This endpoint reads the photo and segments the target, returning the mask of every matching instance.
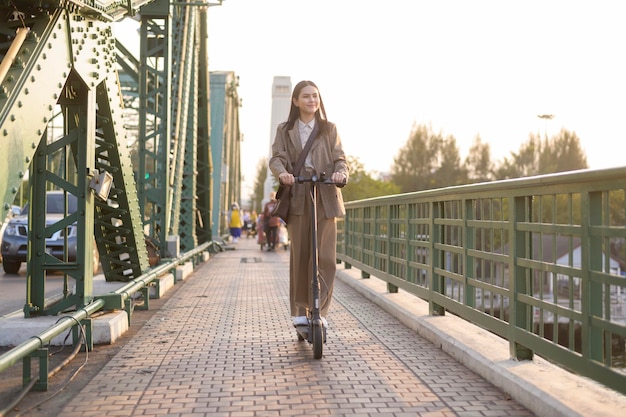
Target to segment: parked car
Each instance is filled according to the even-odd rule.
[[[1,247],[3,235],[8,223],[12,217],[20,215],[22,210],[19,206],[15,205],[12,205],[11,208],[6,217],[0,228],[0,247]],[[1,251],[0,253],[0,263],[2,260]]]
[[[7,273],[12,274],[18,273],[22,263],[27,261],[28,239],[28,215],[29,207],[28,202],[22,209],[19,215],[14,216],[7,224],[2,237],[1,249],[3,270]],[[67,253],[69,262],[76,262],[77,225],[72,225],[67,228],[55,232],[50,238],[46,238],[46,252],[60,259],[64,258],[65,240],[65,234],[67,230]],[[65,196],[63,191],[48,191],[46,197],[46,225],[54,224],[65,217]],[[69,215],[77,210],[77,200],[75,196],[68,194],[67,203],[67,211]],[[94,243],[94,274],[99,269],[99,255]]]

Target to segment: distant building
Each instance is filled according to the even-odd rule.
[[[272,153],[271,148],[275,137],[277,126],[282,122],[286,121],[288,116],[291,103],[291,94],[292,86],[290,76],[275,76],[272,85],[272,104],[271,117],[270,136],[268,152],[268,160]],[[268,199],[269,195],[274,189],[274,179],[268,167],[268,172],[266,180],[264,184],[264,188],[263,205]]]
[[[238,78],[233,71],[212,71],[210,75],[210,112],[211,124],[210,143],[213,169],[212,188],[212,233],[215,238],[228,234],[227,213],[232,202],[241,202],[241,143],[242,137],[239,124],[239,113],[240,101],[237,90],[238,84]]]

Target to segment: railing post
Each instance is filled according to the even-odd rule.
[[[525,232],[519,231],[517,227],[518,223],[532,218],[532,205],[529,201],[526,206],[527,199],[523,197],[514,197],[510,203],[509,212],[510,219],[508,232],[509,236],[510,254],[508,268],[510,272],[509,285],[513,299],[510,300],[509,337],[510,355],[519,360],[531,360],[533,356],[533,351],[517,342],[517,335],[520,330],[532,332],[531,307],[518,300],[518,294],[532,294],[532,277],[527,276],[526,268],[518,265],[518,257],[530,258],[530,254],[526,252],[527,248],[532,254],[532,236],[529,236],[529,244],[528,249],[525,244]]]
[[[476,291],[475,287],[468,284],[469,279],[472,278],[482,279],[484,277],[476,277],[476,271],[474,257],[468,256],[468,249],[476,249],[475,234],[475,228],[468,225],[470,220],[475,220],[476,216],[473,213],[473,199],[464,199],[463,202],[464,211],[463,226],[464,231],[463,234],[463,253],[464,283],[463,281],[464,304],[473,308],[475,307],[475,301]],[[479,200],[475,203],[479,205]],[[474,209],[479,210],[478,206]]]
[[[435,224],[435,219],[442,217],[441,208],[436,202],[431,202],[431,211],[432,215],[430,221],[430,228],[431,234],[430,239],[431,243],[430,260],[431,269],[429,290],[429,314],[442,316],[445,315],[445,308],[433,301],[433,293],[444,293],[445,289],[443,283],[442,277],[435,273],[436,266],[442,265],[446,261],[442,259],[443,255],[433,242],[441,242],[441,230]]]
[[[583,210],[589,211],[583,215],[583,236],[588,237],[581,240],[581,247],[582,297],[589,302],[582,303],[583,320],[581,329],[582,351],[583,357],[601,363],[605,363],[603,351],[603,329],[592,326],[591,317],[602,317],[603,295],[602,283],[591,281],[591,271],[603,271],[603,246],[602,237],[592,232],[593,226],[602,226],[602,192],[583,193]],[[610,349],[608,357],[610,362]]]
[[[48,359],[49,356],[47,348],[41,348],[32,352],[30,355],[23,358],[23,386],[25,387],[29,385],[33,377],[32,374],[32,360],[34,357],[39,358],[39,377],[33,388],[38,391],[47,391],[48,385],[49,362]]]

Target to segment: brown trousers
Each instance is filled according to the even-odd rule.
[[[311,307],[312,292],[311,287],[311,282],[313,263],[311,233],[311,207],[310,194],[307,190],[307,200],[303,215],[289,215],[288,231],[290,242],[290,307],[292,316],[306,316],[308,311]],[[318,199],[318,220],[317,225],[318,267],[320,279],[320,306],[321,316],[326,317],[331,302],[336,270],[336,241],[337,227],[335,218],[323,218],[323,209],[321,199]],[[311,184],[306,184],[307,188]]]

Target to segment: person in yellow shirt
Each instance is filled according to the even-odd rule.
[[[233,240],[233,243],[237,243],[241,236],[243,224],[243,217],[240,210],[239,205],[234,201],[231,206],[228,217],[228,223],[230,231],[231,236]]]

